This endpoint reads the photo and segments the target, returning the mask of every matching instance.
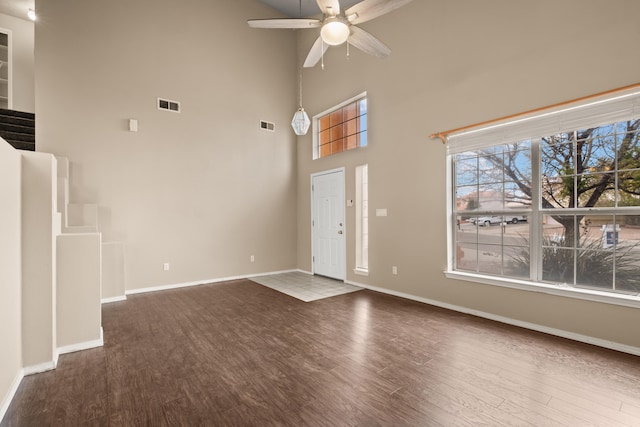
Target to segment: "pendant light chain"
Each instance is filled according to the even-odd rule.
[[[302,78],[302,67],[299,67],[299,76],[298,74],[299,80],[299,105],[301,109],[302,107],[302,100],[303,98],[302,93],[303,89]]]
[[[303,68],[300,64],[298,69],[299,97],[299,108],[294,114],[291,124],[295,134],[299,136],[306,135],[311,123],[309,118],[302,105],[303,99],[303,91],[302,74]],[[299,0],[300,15],[302,15],[302,0]],[[299,42],[299,36],[298,39],[298,52],[300,43]]]
[[[299,66],[298,81],[299,79],[299,106],[302,110],[302,100],[303,98],[302,93],[303,89],[302,80],[302,66]],[[299,18],[302,18],[302,0],[299,0]],[[299,43],[299,37],[298,39],[298,45]]]

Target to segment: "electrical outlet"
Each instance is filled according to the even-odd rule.
[[[392,266],[392,273],[393,275],[397,275],[398,273],[398,271],[397,266]]]
[[[169,271],[170,267],[170,264],[168,263],[163,263],[163,270],[165,271]]]
[[[250,257],[250,262],[255,262],[255,257],[256,256],[252,255]]]

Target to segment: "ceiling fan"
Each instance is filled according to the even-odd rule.
[[[320,35],[313,45],[304,63],[304,67],[312,67],[316,65],[330,46],[337,46],[346,42],[368,54],[381,58],[388,56],[391,52],[390,48],[368,32],[354,25],[363,23],[392,11],[412,1],[413,0],[364,0],[342,12],[340,7],[339,0],[316,0],[319,7],[323,14],[322,19],[305,18],[265,19],[248,20],[249,26],[253,28],[288,29],[320,28]]]

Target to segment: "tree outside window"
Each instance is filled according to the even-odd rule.
[[[458,223],[455,235],[456,249],[456,269],[467,271],[635,294],[640,292],[640,118],[546,136],[541,138],[491,146],[454,155],[456,193],[454,209]],[[512,217],[517,220],[525,215],[529,222],[516,227],[507,225]],[[538,234],[532,234],[534,220]]]

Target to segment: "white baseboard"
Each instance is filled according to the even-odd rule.
[[[128,298],[127,297],[126,295],[121,295],[123,296],[119,296],[106,298],[101,299],[101,304],[106,304],[116,302],[124,301]]]
[[[74,344],[67,346],[57,348],[60,355],[93,348],[100,347],[104,345],[103,334],[103,329],[104,328],[100,327],[100,338],[95,340]]]
[[[26,376],[53,370],[57,367],[58,359],[59,355],[72,352],[103,346],[103,330],[101,326],[100,331],[100,339],[58,348],[54,355],[54,360],[36,365],[26,367],[20,370],[15,379],[9,392],[1,403],[0,410],[0,422],[1,422],[6,413],[13,398],[23,378]]]
[[[211,284],[230,281],[244,279],[249,279],[253,277],[258,277],[293,272],[299,270],[294,269],[290,270],[286,270],[246,275],[228,277],[203,280],[176,284],[172,284],[153,287],[140,288],[128,290],[125,291],[125,295],[128,295],[144,293],[161,291],[202,285]]]
[[[470,309],[466,307],[454,305],[413,295],[351,281],[344,281],[346,283],[365,288],[374,291],[403,298],[443,308],[492,320],[511,325],[581,342],[634,355],[640,356],[640,348],[576,333],[518,320],[481,311]]]
[[[17,374],[8,392],[5,396],[1,403],[0,408],[0,423],[6,414],[11,403],[25,374],[24,373],[24,369],[20,369]]]
[[[57,356],[55,360],[23,368],[24,376],[27,376],[48,371],[55,369],[57,365]]]

